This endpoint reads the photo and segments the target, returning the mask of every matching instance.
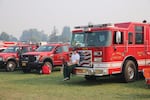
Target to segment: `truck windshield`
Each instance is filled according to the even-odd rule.
[[[16,51],[20,48],[15,46],[13,47],[9,47],[2,52],[9,53],[13,53],[18,52]]]
[[[55,47],[53,46],[41,46],[37,49],[35,50],[38,52],[43,52],[50,51]]]
[[[110,45],[111,41],[111,36],[112,38],[111,31],[100,31],[98,32],[92,32],[86,33],[88,32],[84,33],[76,33],[72,35],[71,46],[88,47],[86,46],[106,46]]]

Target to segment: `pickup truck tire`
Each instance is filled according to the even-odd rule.
[[[124,65],[123,73],[124,81],[128,83],[128,82],[132,82],[136,80],[137,78],[137,69],[135,63],[131,60],[127,60]]]
[[[13,61],[8,61],[6,65],[6,71],[11,72],[13,72],[17,66],[17,64]]]

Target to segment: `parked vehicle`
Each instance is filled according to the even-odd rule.
[[[7,47],[11,46],[15,46],[15,45],[19,44],[19,42],[15,42],[7,41],[0,41],[0,52],[4,51]]]
[[[38,72],[40,73],[40,70],[41,72],[43,66],[48,66],[51,71],[55,66],[62,66],[63,62],[62,60],[65,59],[65,60],[69,59],[68,56],[69,58],[68,54],[69,56],[68,44],[56,43],[53,44],[48,44],[40,46],[35,52],[30,52],[22,54],[21,65],[23,72],[26,73],[30,72],[33,68],[34,69]]]
[[[148,23],[142,22],[144,23],[136,22],[124,22],[126,23],[106,24],[92,25],[82,26],[78,26],[74,31],[73,29],[72,35],[71,46],[76,46],[80,54],[81,58],[79,66],[75,68],[74,73],[75,74],[84,76],[87,80],[91,79],[95,79],[96,77],[108,75],[113,75],[120,74],[126,83],[127,82],[132,82],[136,80],[138,76],[138,72],[142,72],[143,69],[146,68],[150,67],[150,24]]]
[[[7,47],[0,47],[0,52],[4,51]]]
[[[5,51],[0,52],[0,68],[2,69],[6,69],[6,71],[10,71],[8,72],[13,71],[18,67],[19,67],[19,63],[20,55],[23,53],[28,52],[32,50],[32,47],[29,45],[20,45],[16,46],[11,46],[4,50]]]

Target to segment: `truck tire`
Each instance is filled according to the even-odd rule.
[[[128,83],[128,82],[132,82],[136,80],[137,78],[137,69],[135,64],[132,60],[129,60],[125,61],[125,62],[123,70],[123,75],[124,81]]]
[[[11,72],[13,72],[17,66],[17,64],[13,61],[8,61],[6,65],[6,71]]]

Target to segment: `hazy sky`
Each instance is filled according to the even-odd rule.
[[[74,26],[79,25],[85,25],[91,22],[94,24],[107,23],[126,22],[133,21],[140,22],[145,19],[149,22],[150,22],[150,0],[0,0],[0,33],[4,31],[17,37],[18,39],[21,35],[23,30],[29,29],[32,28],[36,28],[39,30],[43,30],[46,34],[50,34],[50,33],[55,25],[58,30],[60,34],[61,33],[64,26],[70,26],[72,30]]]

